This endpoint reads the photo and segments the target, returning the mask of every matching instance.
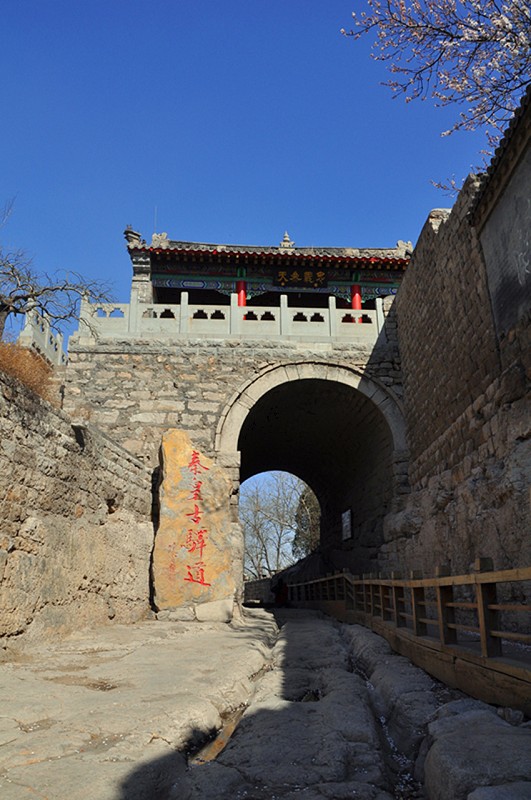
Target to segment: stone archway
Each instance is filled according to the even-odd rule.
[[[379,382],[346,365],[307,361],[268,367],[241,387],[228,403],[220,419],[216,434],[217,462],[230,469],[236,505],[239,482],[261,471],[279,469],[294,473],[312,487],[323,509],[322,544],[330,566],[346,566],[357,571],[366,571],[373,565],[382,541],[383,518],[393,507],[406,477],[407,456],[405,427],[399,401]],[[342,527],[351,515],[351,536],[346,539],[347,530]]]

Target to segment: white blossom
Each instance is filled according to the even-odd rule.
[[[444,136],[458,129],[472,130],[489,125],[488,140],[493,145],[511,116],[531,79],[531,8],[527,0],[504,2],[500,0],[373,0],[365,0],[369,10],[352,13],[354,29],[342,33],[357,39],[366,34],[375,36],[372,55],[375,59],[388,62],[393,78],[386,83],[396,95],[403,94],[407,100],[430,97],[440,106],[455,104],[464,106],[452,128]]]

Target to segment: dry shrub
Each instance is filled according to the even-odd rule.
[[[36,352],[12,342],[0,342],[0,370],[17,379],[25,386],[44,399],[50,400],[52,395],[52,367]]]

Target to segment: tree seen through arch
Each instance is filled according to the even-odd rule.
[[[244,534],[245,549],[244,564],[244,575],[246,579],[258,579],[268,577],[289,566],[315,549],[319,545],[320,507],[315,495],[308,485],[291,473],[279,471],[272,471],[255,475],[243,483],[240,492],[239,515]]]

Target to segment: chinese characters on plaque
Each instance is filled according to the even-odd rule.
[[[312,288],[327,287],[326,273],[320,270],[295,270],[280,270],[276,272],[274,279],[275,285],[282,287],[287,286],[305,288]]]

